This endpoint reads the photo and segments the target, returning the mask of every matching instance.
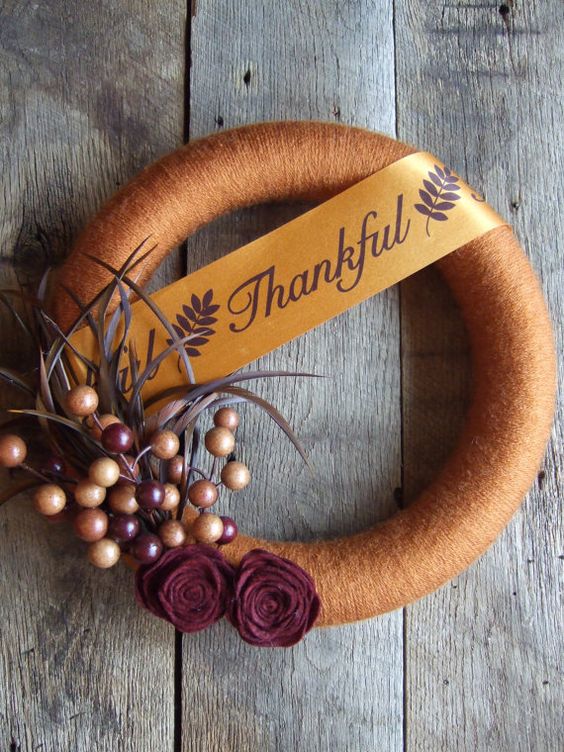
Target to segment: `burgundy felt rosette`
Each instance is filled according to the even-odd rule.
[[[225,613],[233,592],[234,569],[217,549],[205,545],[191,545],[169,550],[154,564],[140,567],[136,574],[136,597],[139,603],[157,616],[170,622],[179,630],[187,633],[196,632],[206,628],[219,620]]]
[[[139,603],[155,615],[168,621],[183,633],[197,632],[210,626],[226,615],[244,640],[253,645],[265,647],[289,647],[299,642],[314,624],[320,609],[320,601],[313,581],[309,574],[292,562],[261,549],[255,549],[244,555],[237,570],[229,564],[220,551],[207,545],[197,544],[168,550],[156,563],[140,567],[136,574],[136,597]]]
[[[233,599],[227,613],[227,617],[237,629],[243,640],[255,646],[270,647],[289,647],[299,642],[314,624],[320,609],[320,601],[313,581],[309,574],[293,562],[261,549],[255,549],[244,555],[236,574]]]

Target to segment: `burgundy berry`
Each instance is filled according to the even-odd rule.
[[[108,451],[114,453],[121,453],[128,452],[132,447],[134,438],[133,433],[130,428],[122,423],[112,423],[102,430],[101,441],[103,447]]]
[[[142,564],[149,564],[155,562],[160,556],[163,549],[163,545],[160,539],[157,535],[149,533],[145,533],[136,538],[131,547],[130,551],[134,558]]]
[[[149,511],[160,507],[165,498],[166,490],[163,484],[153,480],[146,480],[139,483],[136,488],[135,497],[140,507]]]
[[[136,538],[140,530],[140,521],[135,515],[123,514],[119,514],[112,518],[109,524],[108,535],[112,538],[119,542],[128,542]]]
[[[223,532],[221,536],[217,542],[219,545],[223,545],[231,543],[237,535],[238,531],[238,527],[235,521],[231,518],[227,516],[221,516],[220,518],[223,523]]]
[[[57,456],[53,455],[47,459],[41,468],[41,472],[45,474],[58,475],[56,476],[63,474],[65,467],[65,463],[63,459]]]

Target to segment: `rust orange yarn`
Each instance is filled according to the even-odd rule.
[[[440,474],[413,504],[380,525],[356,535],[312,543],[269,542],[241,536],[223,550],[231,561],[238,562],[245,552],[258,546],[293,560],[314,577],[323,605],[320,625],[339,624],[371,617],[404,605],[432,591],[463,570],[491,544],[513,515],[534,479],[542,459],[553,418],[555,394],[555,358],[551,326],[539,283],[511,230],[503,226],[470,243],[437,263],[458,302],[472,342],[475,396],[459,443]],[[171,248],[206,223],[231,210],[266,201],[327,198],[413,151],[412,147],[368,131],[333,124],[288,122],[253,125],[193,142],[148,167],[110,201],[86,228],[58,277],[86,303],[110,280],[82,252],[94,253],[117,267],[148,234],[159,244],[144,265],[140,281],[145,282]],[[60,324],[68,325],[77,311],[59,292],[56,314]]]

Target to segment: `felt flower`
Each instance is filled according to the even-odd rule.
[[[255,646],[274,647],[289,647],[299,642],[314,624],[320,609],[320,602],[312,577],[294,563],[261,549],[254,549],[243,557],[235,578],[234,595],[227,616],[238,631],[243,640]]]
[[[172,623],[178,630],[188,633],[202,630],[219,620],[224,615],[229,602],[232,597],[234,569],[216,549],[205,545],[195,544],[184,547],[172,549],[162,555],[156,563],[140,567],[136,574],[136,597],[139,603],[155,615]]]

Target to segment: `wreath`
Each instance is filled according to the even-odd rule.
[[[215,308],[211,295],[194,301],[179,321],[168,322],[142,287],[171,248],[220,214],[261,202],[328,198],[416,150],[412,147],[369,131],[333,124],[288,122],[254,125],[194,141],[147,168],[117,194],[87,226],[70,255],[49,285],[45,279],[33,296],[26,291],[4,291],[0,297],[26,335],[34,338],[40,357],[32,377],[0,369],[0,375],[22,389],[33,402],[29,409],[17,410],[0,441],[0,461],[15,477],[3,500],[33,484],[36,510],[49,517],[71,519],[76,535],[88,543],[88,557],[95,566],[110,567],[122,558],[135,569],[136,594],[139,604],[184,632],[198,631],[226,616],[246,641],[259,646],[293,646],[312,627],[357,621],[400,607],[432,591],[462,571],[492,543],[514,513],[536,476],[555,412],[555,361],[552,329],[538,281],[509,226],[497,227],[436,263],[461,309],[472,346],[474,397],[458,444],[435,481],[409,506],[377,526],[354,535],[309,543],[260,541],[238,533],[236,521],[213,511],[223,492],[236,492],[250,483],[250,470],[236,458],[237,402],[250,402],[267,411],[303,453],[285,418],[256,394],[241,386],[241,381],[282,374],[235,373],[202,385],[190,381],[190,361],[213,333]],[[131,385],[126,391],[119,371],[126,347],[132,296],[142,298],[168,331],[168,346],[140,371],[132,342],[127,349]],[[173,352],[187,379],[182,390],[144,402],[140,390],[154,368]],[[417,208],[431,226],[456,198],[456,177],[442,173]],[[74,349],[71,335],[82,326],[90,327],[100,346],[96,362]],[[32,418],[39,423],[48,455],[24,439],[16,423]],[[200,436],[200,419],[211,412],[214,426]],[[77,378],[76,359],[87,378]]]

